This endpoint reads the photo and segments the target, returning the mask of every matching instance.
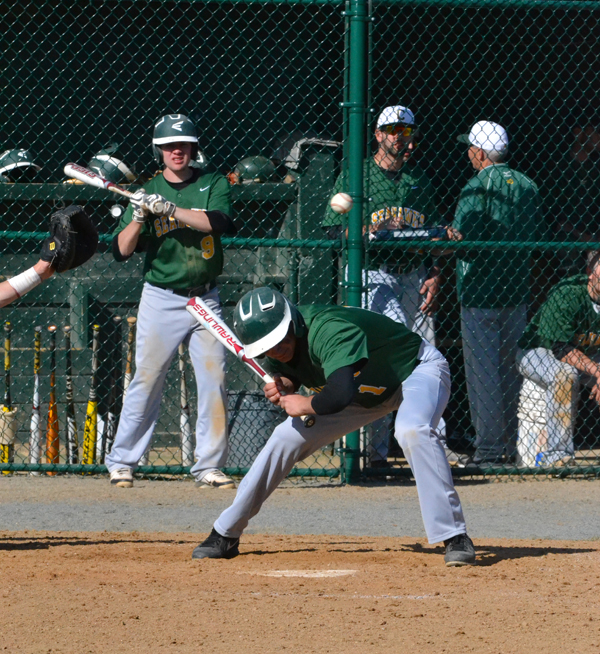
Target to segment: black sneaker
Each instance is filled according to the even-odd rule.
[[[233,538],[222,536],[213,528],[208,538],[202,543],[195,548],[192,555],[192,559],[212,558],[217,559],[221,558],[230,559],[239,555],[239,538]]]
[[[450,567],[459,566],[471,565],[475,564],[476,558],[476,553],[472,541],[468,535],[464,533],[455,536],[443,542],[447,550],[444,558],[446,566]]]

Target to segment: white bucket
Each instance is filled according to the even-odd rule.
[[[517,464],[528,467],[535,467],[537,455],[547,450],[546,402],[544,389],[533,381],[524,378],[521,388],[517,415],[519,420],[517,448]]]

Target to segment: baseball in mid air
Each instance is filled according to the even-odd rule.
[[[331,208],[337,213],[341,214],[345,214],[349,212],[353,205],[353,201],[351,197],[346,193],[338,193],[332,197],[330,203]]]

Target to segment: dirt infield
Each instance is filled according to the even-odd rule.
[[[286,652],[409,653],[469,652],[516,653],[591,652],[600,649],[600,542],[489,540],[475,542],[481,562],[474,568],[445,568],[441,549],[417,539],[313,536],[244,536],[239,557],[230,561],[191,561],[191,551],[204,535],[183,534],[0,532],[0,558],[3,574],[0,602],[2,625],[1,651],[55,654],[165,652],[182,653],[229,652],[243,654]]]

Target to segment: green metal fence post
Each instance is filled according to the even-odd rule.
[[[368,55],[367,48],[367,24],[369,20],[368,0],[348,0],[346,14],[349,25],[349,68],[348,101],[344,103],[344,108],[347,113],[348,135],[348,167],[349,193],[353,199],[353,206],[349,215],[347,244],[348,255],[347,302],[350,306],[361,307],[363,242],[362,238],[363,210],[363,164],[365,153],[365,129]],[[356,431],[346,435],[345,462],[345,478],[348,483],[356,482],[360,475],[360,433]]]

